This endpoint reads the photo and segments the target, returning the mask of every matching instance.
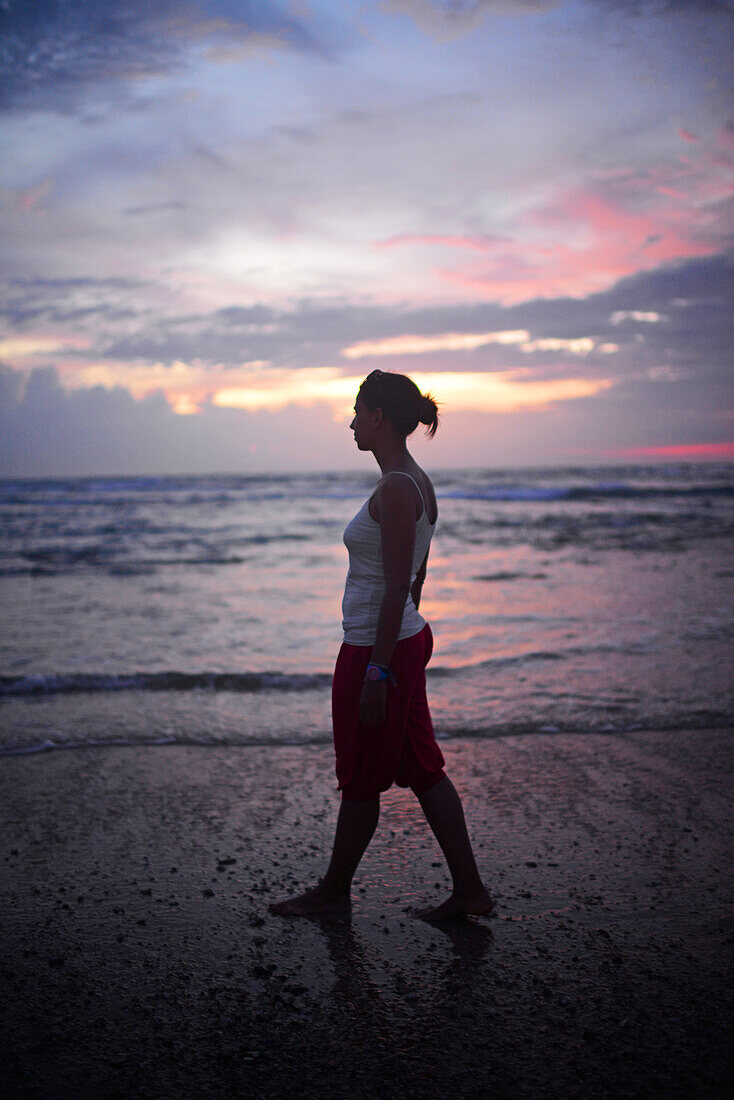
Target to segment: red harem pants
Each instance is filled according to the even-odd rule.
[[[344,800],[367,800],[375,798],[395,782],[402,787],[410,787],[418,796],[428,790],[444,777],[444,758],[435,740],[426,694],[425,668],[433,651],[433,636],[427,623],[418,634],[397,643],[390,665],[397,682],[387,686],[386,721],[382,727],[366,727],[359,720],[358,705],[372,646],[357,646],[343,643],[337,658],[332,687],[332,711],[337,780]]]

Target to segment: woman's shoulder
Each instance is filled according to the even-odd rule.
[[[412,498],[416,500],[418,516],[425,511],[431,524],[435,523],[437,516],[437,505],[434,487],[429,477],[419,466],[410,471],[391,471],[382,478],[378,484],[377,493],[382,497],[386,493],[407,499]],[[416,495],[416,489],[420,500],[420,505]]]

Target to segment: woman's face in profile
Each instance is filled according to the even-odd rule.
[[[350,428],[354,433],[355,442],[360,450],[371,450],[374,438],[374,414],[375,410],[371,410],[360,396],[357,396],[354,407],[354,416],[350,424]]]

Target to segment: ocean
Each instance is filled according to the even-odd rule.
[[[341,533],[377,481],[378,468],[364,473],[0,480],[0,753],[23,753],[77,746],[162,744],[243,745],[330,741],[330,680],[341,638],[340,607],[347,562]],[[668,466],[431,471],[438,497],[439,517],[421,609],[433,628],[436,649],[427,676],[437,737],[492,737],[513,732],[599,732],[716,727],[731,723],[733,711],[732,638],[734,631],[734,466],[727,463]]]

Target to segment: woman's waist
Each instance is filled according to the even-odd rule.
[[[342,615],[344,620],[376,622],[379,616],[384,596],[385,588],[384,583],[381,587],[371,586],[346,585],[342,601]],[[403,612],[403,617],[418,613],[410,591],[406,596]]]
[[[378,592],[382,596],[386,587],[383,568],[381,564],[373,569],[349,567],[345,584],[345,592],[350,589],[371,593]],[[420,564],[412,570],[410,583],[411,587],[416,578]]]
[[[373,646],[376,638],[379,614],[372,616],[361,617],[357,615],[344,617],[342,625],[343,629],[343,641],[347,644],[362,646]],[[420,614],[411,600],[410,607],[405,606],[397,641],[402,641],[418,633],[427,625],[425,620]]]

